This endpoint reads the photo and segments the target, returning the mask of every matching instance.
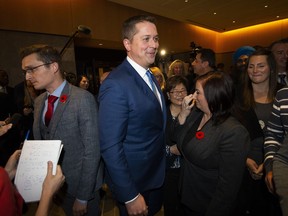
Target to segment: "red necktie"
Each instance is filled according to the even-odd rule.
[[[53,95],[49,95],[51,96],[48,96],[48,102],[47,111],[45,115],[45,125],[48,127],[49,124],[53,114],[54,106],[55,101],[59,98],[58,97]]]

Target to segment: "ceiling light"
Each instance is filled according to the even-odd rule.
[[[214,12],[214,16],[215,15],[218,13]]]
[[[185,0],[185,3],[189,2],[189,0]]]
[[[267,5],[263,6],[266,8],[269,6]]]
[[[276,16],[276,18],[280,18],[280,16]]]
[[[233,22],[234,23],[236,23],[235,19]]]
[[[166,54],[166,50],[162,49],[160,52],[161,57],[162,56],[165,56]]]

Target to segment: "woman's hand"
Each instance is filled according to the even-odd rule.
[[[181,155],[178,149],[176,144],[175,144],[171,146],[170,149],[170,153],[174,154],[175,155],[179,155],[177,156]]]
[[[192,94],[185,96],[182,102],[182,106],[181,111],[178,116],[178,120],[180,124],[181,125],[185,123],[186,119],[189,115],[191,111],[192,108],[194,107],[195,101],[193,97],[193,94]]]
[[[16,171],[18,163],[19,157],[20,159],[21,150],[16,150],[10,157],[5,166],[5,169],[9,176],[9,177],[11,180],[14,179],[15,175],[16,175]]]
[[[5,121],[0,121],[0,136],[1,136],[8,132],[8,130],[12,128],[12,124],[11,123],[7,124],[6,123]]]
[[[258,165],[253,159],[247,158],[246,163],[246,165],[250,173],[251,177],[255,180],[260,180],[262,178],[263,174],[263,164]]]

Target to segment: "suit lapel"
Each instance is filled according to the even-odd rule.
[[[70,94],[71,88],[68,82],[67,82],[62,92],[57,105],[56,109],[53,114],[51,121],[50,125],[49,123],[50,130],[51,128],[50,133],[51,139],[54,137],[57,127],[59,123],[60,122],[63,115],[63,113],[70,101]]]
[[[153,75],[152,78],[157,88],[160,93],[162,102],[162,108],[161,110],[161,106],[156,96],[140,75],[137,72],[130,64],[126,59],[125,63],[128,68],[128,69],[130,76],[132,76],[135,81],[137,86],[139,86],[144,93],[149,99],[154,101],[154,104],[157,104],[157,109],[162,112],[164,122],[163,126],[163,130],[165,130],[166,120],[167,118],[165,100],[164,96],[161,90],[159,85],[158,85],[157,81]]]
[[[43,110],[45,105],[45,101],[47,98],[47,94],[46,92],[42,94],[37,98],[37,103],[35,100],[34,111],[34,119],[33,130],[33,134],[35,139],[41,139],[41,131],[40,133],[41,124],[43,124],[43,117],[42,119],[43,114]]]

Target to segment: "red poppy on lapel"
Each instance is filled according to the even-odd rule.
[[[200,131],[197,131],[196,134],[196,138],[199,139],[199,140],[204,138],[204,132]]]
[[[67,99],[67,95],[61,95],[60,100],[61,103],[65,103]]]

